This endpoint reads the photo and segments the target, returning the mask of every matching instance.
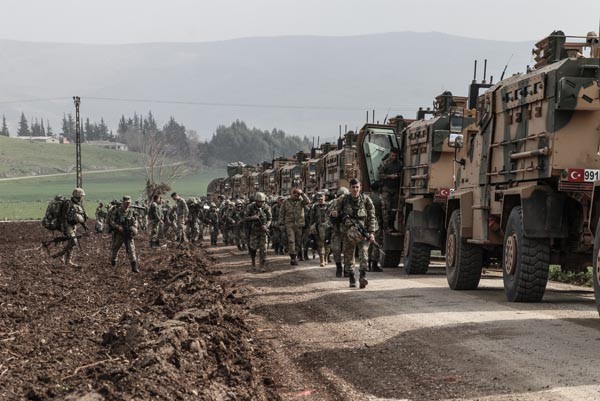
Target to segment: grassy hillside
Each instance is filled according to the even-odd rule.
[[[31,219],[40,219],[43,215],[48,201],[56,194],[70,195],[75,185],[75,174],[66,176],[37,178],[6,181],[0,181],[0,220]],[[124,195],[129,195],[136,199],[141,197],[145,183],[142,171],[108,173],[86,174],[84,170],[83,185],[86,192],[85,207],[89,215],[92,215],[98,203],[120,198]],[[183,197],[205,195],[207,186],[212,179],[226,175],[226,171],[212,170],[205,170],[180,179],[173,184],[173,190],[181,193]]]
[[[75,167],[75,144],[66,145],[56,144],[35,143],[25,140],[4,137],[0,137],[0,177],[13,177],[29,175],[36,175],[73,172]],[[138,154],[131,152],[118,151],[82,144],[82,166],[84,170],[97,170],[136,167],[140,165]]]
[[[0,220],[29,219],[40,219],[43,215],[48,201],[57,194],[70,195],[75,185],[76,180],[74,172],[75,145],[42,144],[11,138],[0,137]],[[83,186],[86,192],[85,208],[91,216],[98,203],[120,198],[124,195],[130,195],[135,199],[142,196],[145,181],[143,169],[126,171],[106,172],[94,172],[94,170],[105,170],[130,168],[134,169],[140,167],[138,155],[134,153],[98,148],[82,144],[83,178]],[[206,195],[206,186],[213,179],[227,174],[223,170],[205,170],[180,179],[173,184],[173,189],[185,197]],[[59,174],[68,173],[63,175],[44,177],[34,177],[43,174]],[[4,175],[16,179],[3,180]]]

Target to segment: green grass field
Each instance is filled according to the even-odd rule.
[[[75,144],[57,144],[35,143],[25,140],[4,137],[0,137],[0,176],[9,177],[72,172],[75,167]],[[140,165],[139,155],[133,152],[118,151],[82,144],[82,166],[85,171],[136,167]]]
[[[57,194],[69,195],[75,186],[75,174],[66,176],[34,178],[6,181],[0,181],[0,220],[40,219],[44,214],[48,201]],[[113,199],[117,199],[129,194],[134,199],[141,197],[145,182],[142,170],[125,172],[86,174],[84,169],[83,182],[86,196],[84,205],[89,215],[93,215],[98,202],[108,202]],[[184,197],[205,195],[207,186],[212,179],[226,175],[225,170],[206,170],[185,177],[173,183],[173,190],[179,192]]]

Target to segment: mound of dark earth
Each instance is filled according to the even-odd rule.
[[[146,245],[146,239],[141,236],[136,241],[142,273],[132,274],[123,253],[116,270],[109,266],[110,237],[93,235],[83,238],[74,260],[81,268],[65,267],[50,257],[40,246],[41,240],[53,237],[38,223],[0,223],[0,400],[63,400],[279,400],[269,386],[273,381],[263,374],[264,351],[244,319],[247,311],[235,286],[219,281],[219,272],[207,268],[211,262],[202,247],[170,248],[152,252]]]

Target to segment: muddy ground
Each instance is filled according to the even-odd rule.
[[[108,266],[108,237],[85,237],[74,261],[83,267],[70,269],[53,262],[39,247],[40,240],[50,235],[37,224],[5,224],[0,224],[0,400],[301,400],[314,401],[353,400],[585,401],[600,400],[600,322],[591,289],[555,283],[549,284],[543,303],[514,305],[505,301],[500,274],[487,270],[477,291],[450,291],[442,267],[433,263],[427,275],[405,276],[401,268],[368,274],[369,284],[365,290],[349,289],[346,279],[335,279],[333,266],[318,267],[318,258],[290,267],[288,257],[270,254],[267,273],[248,273],[248,256],[231,246],[170,248],[152,252],[141,237],[137,242],[142,273],[132,274],[122,255],[118,269]]]
[[[74,260],[81,268],[65,267],[48,256],[40,246],[40,241],[53,236],[38,223],[0,223],[0,400],[61,400],[65,399],[108,400],[279,400],[271,388],[273,381],[263,366],[266,356],[253,328],[247,324],[247,307],[235,284],[222,281],[218,270],[210,268],[212,261],[201,247],[192,246],[151,251],[142,236],[136,242],[142,273],[132,274],[123,254],[116,270],[109,266],[109,236],[93,235],[83,238]]]

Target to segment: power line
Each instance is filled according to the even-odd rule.
[[[273,104],[247,103],[214,102],[200,101],[172,100],[132,98],[108,97],[96,97],[98,96],[87,97],[81,96],[86,100],[109,101],[118,102],[141,103],[171,104],[176,105],[185,105],[215,107],[230,107],[251,108],[274,109],[309,110],[338,111],[361,111],[375,109],[389,109],[397,111],[413,111],[419,108],[417,106],[413,107],[406,105],[399,107],[391,107],[387,106],[377,107],[370,106],[366,107],[328,106],[326,105],[295,105]],[[66,100],[71,100],[71,97],[55,97],[51,98],[38,98],[15,100],[0,100],[0,104],[12,104],[38,102]]]

